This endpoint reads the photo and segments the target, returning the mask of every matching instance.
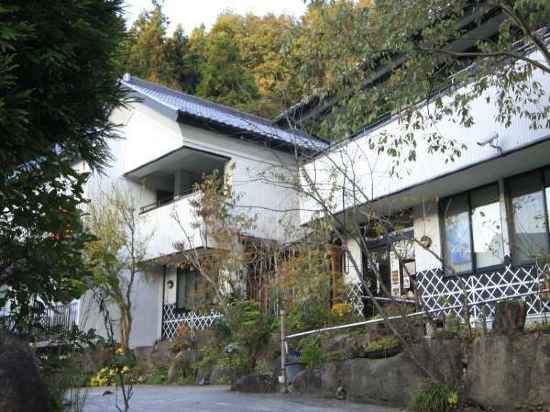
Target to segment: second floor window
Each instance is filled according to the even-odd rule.
[[[451,272],[460,273],[502,264],[504,260],[502,225],[498,185],[494,184],[486,186],[461,194],[444,199],[441,203],[441,209],[443,225],[444,242],[443,252],[446,266]]]

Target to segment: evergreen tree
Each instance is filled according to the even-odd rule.
[[[164,50],[164,69],[161,81],[169,86],[188,93],[195,94],[199,81],[199,76],[198,71],[193,63],[193,56],[190,51],[189,40],[185,34],[181,26],[178,26],[172,36],[166,39]]]
[[[107,140],[117,136],[114,126],[109,119],[112,109],[119,105],[125,94],[118,83],[121,75],[117,51],[124,34],[124,23],[122,15],[122,0],[89,0],[85,2],[69,2],[62,0],[51,0],[47,2],[23,2],[15,0],[4,0],[0,8],[0,151],[0,287],[6,287],[0,295],[0,307],[10,300],[14,311],[23,320],[36,308],[32,301],[48,303],[70,300],[81,293],[86,272],[80,251],[90,237],[81,229],[80,208],[84,200],[82,187],[87,176],[72,167],[79,162],[98,170],[109,161]]]
[[[156,3],[153,11],[143,11],[134,23],[129,31],[127,40],[123,47],[125,56],[125,68],[129,73],[154,82],[160,82],[166,79],[164,75],[166,69],[165,54],[165,46],[166,42],[165,38],[168,21],[167,17],[163,13],[160,4]]]
[[[244,110],[253,110],[255,100],[259,99],[259,93],[252,76],[243,64],[239,50],[234,40],[231,29],[210,33],[208,37],[208,44],[206,50],[206,60],[201,66],[201,81],[197,90],[198,95],[231,106]]]

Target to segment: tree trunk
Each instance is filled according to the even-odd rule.
[[[126,351],[129,349],[129,339],[131,331],[131,322],[130,315],[127,309],[121,307],[120,330],[120,343],[122,348]]]

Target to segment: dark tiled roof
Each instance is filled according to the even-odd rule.
[[[168,108],[176,111],[179,115],[205,121],[239,131],[245,136],[263,139],[289,147],[296,146],[311,152],[321,151],[328,147],[328,143],[320,139],[309,136],[299,131],[283,129],[275,125],[269,120],[249,114],[194,96],[143,80],[133,76],[125,75],[122,84],[134,91]]]

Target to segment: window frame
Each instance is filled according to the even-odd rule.
[[[511,188],[511,181],[514,179],[531,175],[537,175],[542,187],[543,206],[545,219],[544,224],[546,234],[548,250],[550,251],[550,235],[548,202],[546,194],[546,188],[550,186],[550,181],[548,186],[546,186],[545,172],[550,172],[550,166],[544,166],[538,168],[510,176],[504,179],[505,199],[506,218],[507,220],[510,255],[511,266],[515,268],[535,265],[536,259],[531,260],[523,263],[514,263],[514,257],[515,231],[515,223],[512,203]]]
[[[460,192],[444,197],[439,200],[439,215],[441,243],[441,254],[443,262],[443,268],[444,277],[453,277],[466,276],[474,274],[479,274],[500,269],[506,266],[507,259],[507,255],[504,254],[502,263],[486,266],[479,268],[477,265],[477,260],[474,248],[474,234],[472,220],[472,209],[471,194],[472,192],[493,186],[496,186],[498,193],[498,197],[499,209],[501,205],[501,189],[498,180],[472,188],[466,191]],[[467,201],[467,205],[470,245],[471,269],[453,273],[447,269],[447,236],[445,220],[445,202],[454,197],[460,196],[465,194]],[[506,221],[508,224],[508,211],[506,206],[506,215],[503,220],[502,211],[500,209],[501,231],[502,240],[504,244],[504,234],[503,221]],[[509,225],[507,224],[509,233]]]

